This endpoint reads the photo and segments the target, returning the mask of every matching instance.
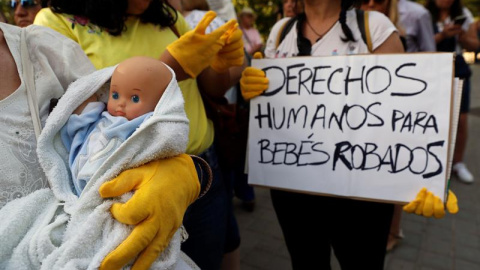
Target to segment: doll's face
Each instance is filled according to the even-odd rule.
[[[109,113],[114,116],[121,116],[131,120],[144,114],[154,110],[172,76],[170,72],[163,63],[155,59],[144,57],[135,57],[126,60],[119,64],[113,73],[110,88],[109,98],[107,108]]]

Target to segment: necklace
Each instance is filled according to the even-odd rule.
[[[306,22],[309,27],[319,38],[319,39],[322,38],[323,35],[319,34],[310,24],[308,20],[306,20]]]
[[[324,35],[330,31],[330,29],[336,24],[336,20],[325,32],[326,33],[320,34],[311,26],[311,25],[308,20],[307,18],[306,20],[305,20],[308,26],[318,37],[317,41],[321,39]]]

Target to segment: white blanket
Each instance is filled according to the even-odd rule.
[[[0,210],[0,269],[97,269],[106,255],[117,247],[132,231],[133,226],[124,225],[113,219],[109,211],[113,202],[127,201],[131,194],[126,194],[119,198],[103,200],[97,192],[101,184],[115,177],[123,170],[139,166],[152,160],[173,156],[184,152],[188,141],[188,120],[183,108],[184,101],[174,75],[172,80],[155,108],[154,114],[137,129],[94,174],[79,197],[72,192],[70,171],[68,165],[68,153],[61,141],[59,133],[61,128],[67,121],[72,112],[88,97],[95,93],[99,95],[100,99],[106,102],[108,98],[108,82],[115,67],[109,67],[95,72],[78,80],[70,85],[67,91],[49,117],[38,141],[37,152],[40,163],[45,172],[51,188],[39,190],[23,198],[10,202]],[[152,269],[196,269],[195,264],[184,254],[180,251],[180,244],[186,234],[181,227],[173,237],[169,245],[152,266]]]

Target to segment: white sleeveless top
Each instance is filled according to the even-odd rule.
[[[2,207],[5,203],[14,199],[22,197],[38,189],[47,187],[46,179],[40,166],[37,160],[35,149],[36,148],[35,135],[28,105],[25,84],[22,78],[22,83],[16,91],[6,98],[0,101],[0,124],[1,128],[0,135],[0,175],[1,179],[0,184],[0,207]],[[18,63],[22,63],[16,59],[18,73],[22,75]]]
[[[311,54],[313,56],[345,55],[356,54],[369,53],[367,46],[362,39],[358,24],[355,9],[347,10],[346,19],[347,24],[351,30],[356,41],[343,42],[340,38],[344,36],[340,23],[337,21],[327,33],[322,38],[312,45]],[[294,57],[298,55],[296,21],[288,33],[278,47],[276,43],[280,32],[285,24],[291,18],[283,18],[273,26],[266,44],[265,53],[265,58],[277,58]],[[394,25],[384,14],[373,11],[369,11],[369,27],[372,43],[373,50],[379,47],[392,33],[397,31]]]
[[[48,186],[45,175],[38,162],[36,152],[36,140],[31,116],[28,104],[25,83],[22,73],[22,64],[20,52],[20,28],[2,23],[0,23],[0,28],[3,33],[10,51],[15,61],[21,84],[17,90],[7,97],[0,101],[0,209],[9,201],[24,196],[34,191]],[[81,76],[88,74],[95,69],[78,45],[69,39],[50,29],[38,26],[28,26],[27,31],[27,44],[31,61],[34,67],[36,92],[39,104],[40,116],[43,125],[47,117],[51,98],[60,98],[69,84]]]

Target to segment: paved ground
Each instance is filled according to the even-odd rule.
[[[402,226],[405,236],[400,245],[386,256],[385,270],[409,269],[430,270],[440,270],[445,269],[464,270],[480,269],[480,150],[480,65],[473,66],[471,110],[469,121],[469,138],[465,160],[468,166],[476,177],[476,182],[471,185],[466,185],[454,180],[450,186],[458,196],[460,210],[457,215],[448,215],[444,218],[439,220],[420,217],[408,214],[402,215]],[[256,188],[257,204],[254,213],[247,213],[240,208],[240,202],[235,200],[235,211],[239,224],[242,238],[241,251],[241,266],[243,270],[284,270],[291,269],[289,256],[271,202],[268,189]],[[332,269],[341,269],[333,257],[332,262]]]

